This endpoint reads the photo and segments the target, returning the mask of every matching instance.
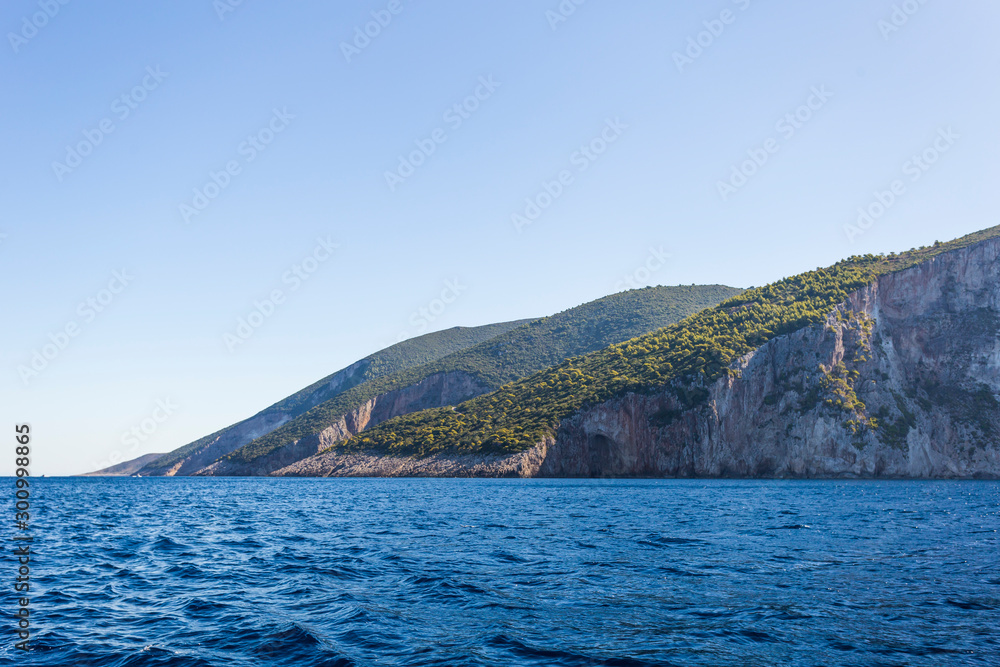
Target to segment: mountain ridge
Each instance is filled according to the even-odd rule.
[[[249,417],[178,448],[148,463],[138,472],[144,476],[171,476],[177,474],[190,474],[226,454],[267,433],[329,398],[362,382],[418,365],[424,364],[493,337],[532,320],[526,319],[474,327],[455,327],[427,334],[395,344],[365,357],[336,372],[332,373]]]
[[[267,474],[290,463],[289,459],[347,437],[388,419],[418,408],[450,405],[484,393],[531,372],[560,362],[568,356],[583,353],[675,321],[743,291],[720,285],[651,287],[617,293],[522,325],[493,338],[423,366],[412,368],[353,387],[210,465],[197,474],[226,475]],[[438,394],[414,393],[409,388],[419,387],[431,378],[438,378],[441,389],[459,389],[459,393]],[[379,401],[391,396],[396,403],[379,411]]]
[[[648,288],[613,294],[545,318],[526,319],[480,327],[458,327],[409,340],[382,350],[310,385],[246,419],[207,435],[146,463],[137,473],[146,476],[166,476],[195,474],[292,422],[317,406],[387,376],[405,375],[408,370],[427,365],[493,339],[500,345],[511,341],[501,337],[516,329],[548,321],[568,313],[587,313],[589,308],[595,320],[595,332],[574,331],[577,336],[596,335],[600,347],[601,312],[609,310],[607,304],[638,302],[637,306],[626,308],[617,317],[620,328],[627,328],[633,319],[638,331],[645,331],[662,323],[663,313],[669,311],[671,321],[740,292],[737,288],[716,285]],[[543,366],[563,360],[556,348],[546,360],[549,342],[540,334],[533,338],[521,336],[519,344],[522,349],[513,351],[507,358],[523,361],[523,348],[530,347],[543,360],[535,363]],[[438,348],[436,338],[465,331],[468,339],[464,343]],[[493,388],[475,380],[480,386],[467,388],[473,394],[444,397],[456,402]],[[500,376],[518,377],[534,368],[502,368],[495,369]],[[470,371],[477,378],[486,366],[469,362],[461,371]],[[435,349],[418,354],[399,354],[401,349],[422,346]],[[424,378],[411,374],[408,379],[422,382]],[[457,378],[444,378],[454,388]],[[389,393],[406,387],[389,387]],[[399,356],[407,357],[406,363],[400,363]],[[497,349],[497,355],[512,351]]]
[[[715,382],[736,381],[741,372],[738,361],[777,339],[823,326],[838,328],[828,320],[858,294],[886,277],[917,268],[921,271],[947,265],[966,252],[984,252],[998,244],[999,226],[955,240],[899,254],[855,256],[826,269],[810,272],[752,290],[674,326],[565,363],[448,410],[428,410],[392,420],[318,454],[326,462],[312,470],[307,462],[281,470],[278,474],[328,474],[347,457],[367,457],[363,465],[373,470],[378,459],[425,461],[463,456],[483,459],[513,457],[542,448],[551,451],[565,444],[570,421],[613,401],[672,392],[672,399],[663,401],[658,414],[648,416],[660,423],[644,446],[662,445],[672,423],[693,411],[710,410]],[[830,405],[854,415],[841,425],[855,435],[859,432],[895,439],[910,437],[913,405],[904,409],[880,399],[884,422],[866,412],[851,383],[853,370],[843,370],[837,361],[821,373],[804,378],[811,394],[831,393]],[[577,443],[581,458],[603,459],[626,445],[599,452],[599,445]],[[867,313],[854,309],[852,326],[874,328]],[[992,291],[1000,293],[1000,275],[989,273],[997,268],[988,262],[978,270],[993,276]],[[967,396],[993,406],[982,389]],[[990,396],[1000,394],[1000,382],[990,378]],[[960,267],[947,280],[961,281]],[[995,313],[999,297],[989,304]],[[587,468],[576,466],[575,475]]]

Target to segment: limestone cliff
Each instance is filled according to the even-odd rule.
[[[564,421],[537,474],[544,476],[621,476],[904,477],[967,478],[1000,476],[1000,241],[993,240],[942,255],[904,271],[884,276],[849,299],[821,325],[776,338],[739,361],[736,374],[706,386],[676,386],[652,395],[631,395],[589,408]]]
[[[142,476],[184,476],[194,474],[219,458],[225,456],[256,439],[280,427],[294,417],[298,412],[272,407],[218,432],[150,462],[139,471]],[[331,376],[324,382],[313,387],[311,391],[303,396],[298,411],[309,408],[358,383],[362,378],[370,360],[363,359]]]
[[[733,365],[733,374],[712,383],[675,384],[650,394],[630,394],[583,409],[560,424],[554,439],[509,457],[438,456],[422,460],[362,454],[324,454],[279,471],[283,475],[583,476],[1000,478],[1000,273],[1000,240],[994,239],[940,255],[915,267],[879,278],[831,312],[824,323],[771,340]]]
[[[154,453],[145,455],[93,472],[85,473],[79,476],[98,477],[122,477],[135,475],[144,466],[163,456],[163,454]]]
[[[450,372],[435,374],[411,386],[383,394],[371,399],[358,408],[344,415],[337,421],[318,434],[296,440],[248,464],[236,463],[224,459],[208,465],[194,474],[208,476],[249,476],[266,475],[314,455],[336,443],[384,421],[411,412],[457,404],[487,392],[491,389],[468,373]]]
[[[544,444],[513,455],[468,454],[456,455],[437,455],[424,458],[414,458],[386,456],[361,452],[344,454],[336,452],[327,452],[299,461],[273,472],[272,476],[303,477],[472,477],[532,477],[537,476],[547,449]]]

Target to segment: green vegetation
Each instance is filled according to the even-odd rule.
[[[995,416],[1000,412],[1000,404],[988,386],[980,385],[973,390],[952,385],[943,386],[935,381],[923,381],[910,397],[926,412],[939,408],[948,414],[956,416],[957,423],[970,426],[983,443],[995,443],[1000,433]],[[908,433],[917,425],[916,415],[908,409],[903,397],[893,392],[895,403],[900,416],[894,421],[889,420],[891,410],[885,406],[879,411],[878,436],[883,443],[898,449],[906,449]]]
[[[1000,404],[994,396],[991,389],[985,385],[979,385],[974,391],[953,386],[946,387],[936,382],[924,382],[921,388],[926,394],[932,406],[941,406],[949,413],[960,416],[961,423],[969,424],[978,432],[978,436],[985,442],[995,442],[997,437],[997,429],[993,416],[1000,412]]]
[[[349,383],[341,386],[342,391],[366,382],[425,365],[492,339],[528,323],[530,318],[516,321],[473,327],[456,327],[403,341],[366,357],[363,371],[354,375]],[[295,415],[301,414],[314,405],[309,399],[331,382],[336,374],[332,374],[271,406],[268,410],[286,412]]]
[[[879,419],[867,416],[867,407],[857,396],[857,383],[860,377],[859,370],[849,368],[845,362],[841,361],[830,370],[821,365],[818,389],[816,394],[810,396],[809,400],[815,401],[817,397],[826,396],[825,405],[830,408],[847,413],[848,418],[843,425],[856,437],[854,445],[860,449],[864,447],[863,435],[869,431],[876,431],[879,427]],[[853,348],[855,352],[851,364],[865,363],[871,352],[871,337],[874,327],[874,320],[864,314],[849,310],[845,318],[844,311],[838,309],[835,313],[836,320],[842,325],[846,325],[845,332],[855,332],[856,338],[853,344],[845,340],[845,347]]]
[[[168,453],[145,465],[139,472],[145,476],[152,475],[161,475],[189,456],[196,453],[213,442],[224,434],[230,427],[223,429],[203,437]]]
[[[487,387],[495,388],[562,362],[569,357],[589,353],[680,320],[691,314],[712,306],[741,292],[737,289],[723,286],[681,286],[648,288],[615,294],[550,317],[535,320],[462,351],[442,358],[432,363],[383,376],[352,387],[226,457],[232,463],[248,463],[296,440],[318,433],[373,398],[386,393],[411,386],[437,373],[464,372]]]
[[[300,415],[315,405],[359,384],[414,367],[423,365],[495,337],[521,326],[531,320],[520,320],[477,327],[457,327],[404,341],[366,357],[357,372],[343,380],[335,389],[330,387],[331,382],[344,371],[339,371],[322,379],[260,412],[256,416],[279,413],[289,414],[293,417]],[[163,474],[172,467],[205,448],[239,424],[235,424],[199,439],[166,454],[145,466],[141,472],[145,474]]]
[[[455,407],[418,412],[388,421],[332,448],[340,450],[367,450],[391,454],[423,456],[446,451],[508,453],[526,449],[554,434],[559,422],[589,404],[600,403],[630,392],[643,393],[681,384],[703,386],[731,372],[731,363],[773,338],[823,322],[836,305],[879,276],[909,268],[941,254],[1000,236],[1000,226],[948,243],[887,256],[854,256],[828,269],[810,272],[741,294],[712,309],[698,313],[676,325],[562,363]],[[824,390],[839,394],[840,407],[853,413],[864,412],[851,383],[853,379],[846,368],[828,370]],[[878,428],[878,420],[867,421],[858,427]],[[870,325],[864,321],[859,325],[870,332]],[[661,420],[670,420],[674,415],[660,415]]]
[[[889,421],[890,411],[889,406],[883,406],[879,413],[878,433],[881,440],[889,446],[898,449],[905,449],[907,436],[912,428],[916,426],[916,415],[908,409],[902,396],[894,392],[893,393],[897,409],[901,416],[895,421]]]

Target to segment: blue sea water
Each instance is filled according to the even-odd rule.
[[[34,547],[31,600],[34,651],[26,658],[13,650],[13,623],[3,623],[0,663],[15,665],[187,666],[512,665],[999,665],[1000,655],[1000,484],[993,482],[935,482],[531,480],[200,479],[34,479],[32,485]],[[0,576],[13,581],[16,569],[9,541]],[[16,602],[11,584],[4,583],[3,610],[8,620]]]

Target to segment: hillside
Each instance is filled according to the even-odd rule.
[[[715,285],[648,288],[619,293],[521,326],[479,344],[426,365],[395,373],[352,387],[231,454],[201,474],[264,474],[318,451],[324,445],[352,435],[383,421],[416,410],[453,404],[493,390],[536,371],[667,325],[740,293],[738,289]]]
[[[144,476],[189,474],[276,428],[321,403],[359,384],[431,362],[477,344],[522,325],[530,319],[475,327],[457,327],[407,340],[375,353],[347,367],[316,382],[247,419],[208,435],[149,462],[139,472]]]
[[[664,395],[660,412],[651,416],[650,442],[664,445],[665,431],[685,415],[719,410],[709,407],[713,389],[739,379],[742,372],[737,363],[774,340],[804,331],[842,331],[850,324],[863,337],[870,335],[877,312],[843,311],[837,308],[886,276],[946,264],[933,261],[946,253],[956,265],[942,280],[957,293],[964,277],[961,260],[967,250],[982,252],[999,245],[1000,226],[947,243],[887,256],[852,257],[827,269],[809,272],[742,294],[674,325],[563,363],[451,408],[422,411],[394,419],[328,449],[327,454],[414,457],[477,455],[494,457],[526,452],[546,442],[559,448],[561,435],[570,424],[604,405],[619,405],[629,397]],[[847,415],[840,424],[852,437],[906,440],[916,417],[905,400],[890,405],[881,400],[880,414],[871,414],[856,393],[857,376],[840,358],[821,369],[805,369],[802,384],[803,408],[832,409]],[[997,299],[985,301],[994,310],[983,316],[984,304],[955,326],[955,331],[972,330],[983,317],[995,323]],[[901,390],[918,397],[924,391],[925,411],[945,396],[939,388],[930,393],[899,380]],[[978,393],[963,386],[954,390],[977,405],[994,406],[993,393]],[[928,308],[944,309],[926,317],[940,319],[948,312],[943,296]],[[870,342],[857,353],[858,364],[871,357]],[[987,295],[1000,291],[999,280],[985,287]],[[995,265],[984,259],[980,272],[996,271]],[[795,421],[786,415],[787,432],[794,431]],[[982,345],[993,344],[996,327]],[[879,372],[892,377],[891,367]],[[593,457],[611,455],[592,451]],[[870,381],[877,386],[881,374]],[[781,402],[780,395],[767,400]]]
[[[131,476],[137,473],[141,468],[163,456],[163,454],[152,453],[138,457],[135,459],[117,464],[98,471],[87,473],[79,476],[107,477],[120,476]]]

